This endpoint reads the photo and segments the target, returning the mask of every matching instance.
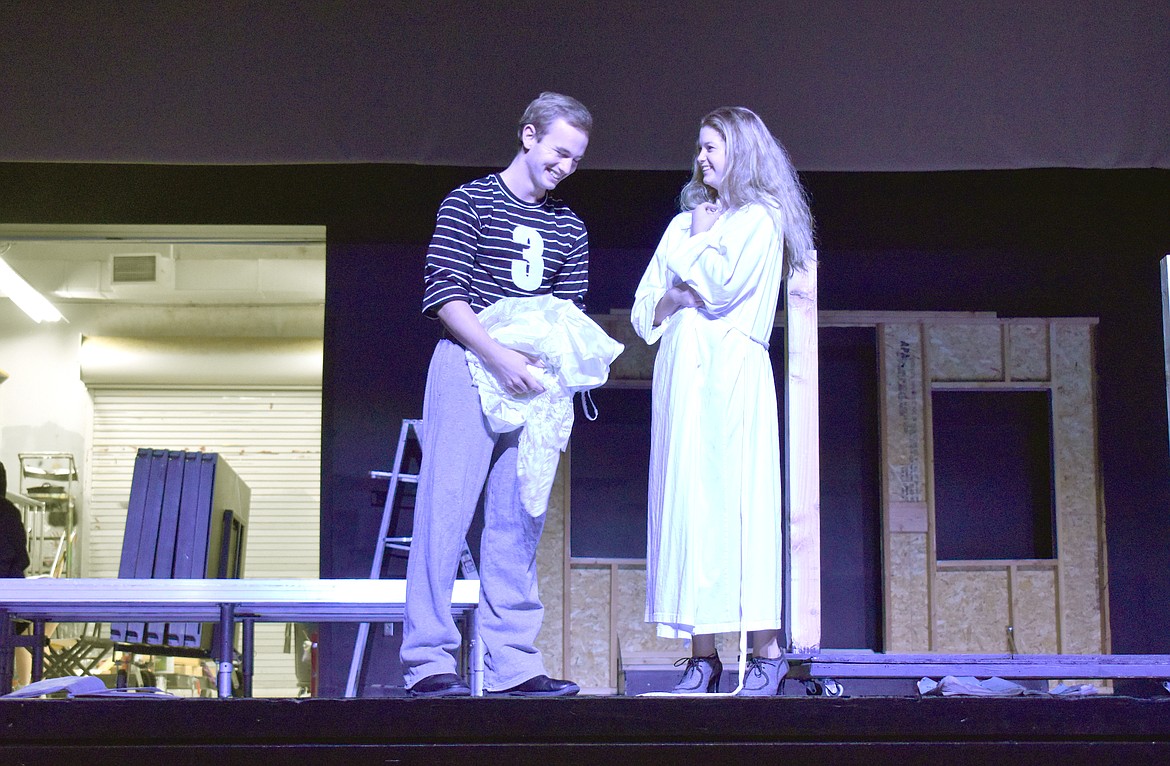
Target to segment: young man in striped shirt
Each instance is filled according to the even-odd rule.
[[[535,556],[545,517],[533,518],[521,507],[517,486],[516,459],[519,431],[497,435],[487,430],[464,352],[471,350],[512,396],[544,391],[529,369],[530,359],[493,341],[479,322],[477,313],[501,298],[552,293],[582,305],[588,282],[588,243],[585,225],[566,205],[547,194],[576,169],[587,147],[592,120],[588,110],[575,99],[546,91],[529,105],[519,123],[517,152],[507,169],[455,188],[442,202],[425,262],[423,314],[440,319],[444,330],[429,366],[423,412],[423,452],[408,565],[406,615],[401,657],[409,690],[413,696],[467,696],[471,689],[457,673],[454,656],[461,640],[449,609],[458,560],[481,493],[484,497],[484,527],[480,548],[481,597],[480,630],[485,649],[485,687],[489,692],[520,696],[564,696],[578,693],[577,684],[547,677],[535,640],[544,617],[536,580]]]

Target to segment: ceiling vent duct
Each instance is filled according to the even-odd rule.
[[[124,255],[114,255],[111,259],[111,281],[112,285],[155,283],[157,279],[157,254],[128,254]]]

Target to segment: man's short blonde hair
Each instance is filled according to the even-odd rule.
[[[588,136],[592,127],[592,117],[588,109],[579,101],[571,97],[553,92],[543,92],[528,105],[519,122],[517,130],[517,144],[522,145],[523,128],[527,125],[534,125],[535,137],[538,142],[548,131],[555,119],[564,119],[567,124],[579,130]]]

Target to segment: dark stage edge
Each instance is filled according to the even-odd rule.
[[[615,697],[582,697],[558,699],[231,699],[89,699],[0,701],[0,761],[4,764],[261,764],[386,764],[727,763],[894,764],[985,764],[989,763],[1132,764],[1170,763],[1170,698],[844,698],[699,699]]]

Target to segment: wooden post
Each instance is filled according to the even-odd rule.
[[[786,595],[787,627],[791,649],[796,652],[811,652],[819,649],[821,640],[819,448],[817,269],[816,254],[814,250],[807,259],[805,271],[795,271],[786,282],[785,308],[786,314],[787,364],[785,390],[785,484],[787,528]]]

